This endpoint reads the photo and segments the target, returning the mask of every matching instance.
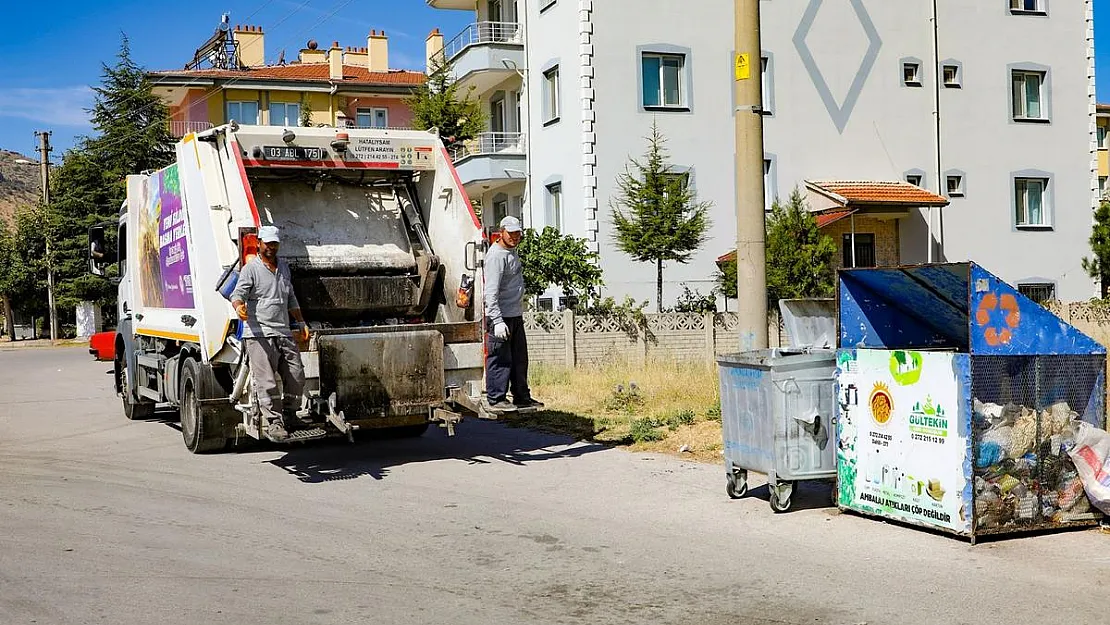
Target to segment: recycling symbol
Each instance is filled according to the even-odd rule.
[[[1020,325],[1021,317],[1020,311],[1016,297],[1012,294],[1004,294],[1000,297],[994,293],[986,293],[979,302],[976,312],[976,321],[983,330],[983,336],[988,345],[994,347],[1009,344],[1013,337],[1013,331]],[[1001,314],[1001,323],[996,320]]]

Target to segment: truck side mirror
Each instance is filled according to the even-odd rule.
[[[89,227],[88,233],[89,243],[88,249],[89,259],[89,270],[93,275],[102,276],[106,276],[107,269],[116,259],[116,255],[114,251],[109,249],[105,234],[105,227],[100,225]]]

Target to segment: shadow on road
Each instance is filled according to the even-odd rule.
[[[832,497],[832,481],[799,481],[791,497],[792,503],[787,513],[798,511],[829,508],[835,507]],[[757,498],[769,503],[770,493],[766,484],[750,490],[747,496]]]
[[[470,419],[458,427],[456,436],[448,437],[443,429],[433,428],[421,437],[395,440],[356,440],[355,445],[340,439],[319,442],[289,450],[281,457],[269,462],[305,483],[319,483],[368,477],[378,480],[386,478],[391,468],[414,463],[444,460],[459,460],[471,465],[499,462],[522,466],[553,459],[572,458],[606,449],[603,445],[592,443],[577,443],[574,438]]]

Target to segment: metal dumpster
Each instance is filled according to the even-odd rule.
[[[748,471],[767,474],[772,510],[783,513],[790,508],[796,481],[832,479],[836,477],[835,429],[833,421],[835,416],[836,330],[835,300],[781,300],[778,306],[793,346],[720,356],[718,360],[721,398],[724,451],[728,496],[742,498],[748,490]]]

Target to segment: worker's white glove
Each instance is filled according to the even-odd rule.
[[[503,340],[509,339],[509,329],[507,325],[503,322],[499,322],[495,324],[493,333],[496,338]]]

